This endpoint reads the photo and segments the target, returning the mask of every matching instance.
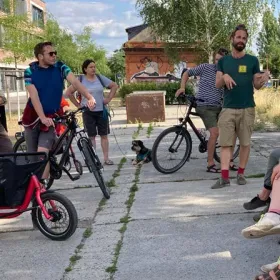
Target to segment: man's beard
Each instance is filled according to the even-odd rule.
[[[237,51],[241,52],[245,49],[246,45],[247,44],[239,43],[234,43],[233,41],[232,45]]]

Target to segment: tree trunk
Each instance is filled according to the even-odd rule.
[[[208,60],[209,64],[212,64],[213,63],[214,53],[213,51],[209,51],[208,54]]]

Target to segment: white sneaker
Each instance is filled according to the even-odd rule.
[[[264,273],[268,273],[275,268],[280,264],[280,256],[277,261],[278,262],[270,263],[272,264],[263,265],[261,268],[261,269]]]
[[[280,234],[280,215],[273,213],[266,213],[259,221],[259,222],[254,225],[253,225],[242,230],[242,235],[246,238],[251,238],[249,239],[263,237],[267,235]]]

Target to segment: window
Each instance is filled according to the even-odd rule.
[[[44,25],[44,14],[43,10],[40,9],[32,5],[32,20],[35,25],[42,28]]]

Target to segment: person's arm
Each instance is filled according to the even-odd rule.
[[[265,71],[262,73],[260,73],[260,71],[259,62],[257,58],[256,59],[255,64],[253,68],[253,75],[254,73],[253,80],[253,84],[254,88],[258,90],[258,89],[262,88],[265,84],[266,83],[267,83],[269,79],[270,73],[269,71]]]
[[[180,89],[177,90],[175,94],[176,98],[177,97],[181,94],[186,92],[185,91],[186,83],[187,83],[189,79],[189,75],[187,71],[185,71],[182,76],[181,80]]]
[[[114,97],[117,91],[118,87],[118,85],[114,82],[110,82],[110,85],[109,83],[108,87],[110,90],[109,97],[105,98],[104,99],[104,103],[105,105],[109,103]]]
[[[80,107],[80,104],[75,97],[74,94],[76,91],[76,89],[71,85],[66,89],[65,94],[74,105],[75,106],[78,108]]]
[[[216,76],[216,88],[220,89],[224,87],[225,85],[224,76],[223,78],[224,74],[224,73],[220,71],[217,71]]]

